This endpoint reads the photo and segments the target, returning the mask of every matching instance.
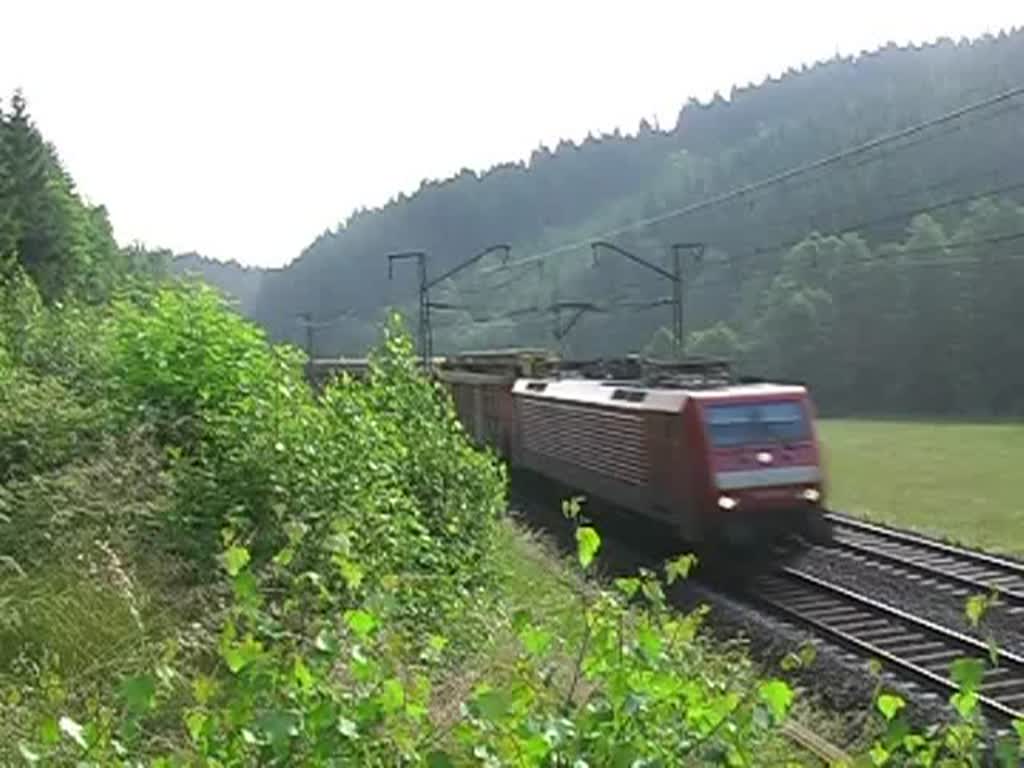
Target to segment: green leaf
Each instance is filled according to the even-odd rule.
[[[264,714],[258,718],[255,724],[268,738],[272,745],[280,745],[298,734],[299,717],[293,713],[283,710],[274,710]]]
[[[208,716],[204,713],[200,711],[193,711],[188,714],[185,719],[187,729],[190,737],[194,744],[199,744],[202,738],[204,728],[208,720]]]
[[[506,713],[510,706],[508,698],[503,691],[495,690],[489,690],[483,692],[476,696],[473,703],[477,711],[481,717],[489,721],[494,722],[502,718]]]
[[[601,541],[599,535],[595,529],[589,526],[581,526],[576,531],[577,551],[580,564],[584,569],[590,566],[600,546]]]
[[[345,613],[345,620],[348,627],[360,638],[365,638],[377,627],[377,621],[374,615],[361,609],[350,610]]]
[[[391,678],[384,681],[379,699],[382,709],[387,713],[393,713],[398,711],[403,707],[405,700],[405,693],[401,681],[396,678]]]
[[[799,657],[804,668],[811,666],[815,661],[817,654],[817,650],[815,646],[812,642],[806,642],[799,648]]]
[[[354,590],[358,589],[362,583],[364,576],[363,570],[358,564],[351,560],[340,555],[336,554],[332,556],[332,561],[337,567],[348,588]]]
[[[565,517],[572,520],[578,519],[581,511],[581,507],[584,497],[580,496],[576,496],[562,501],[562,512]]]
[[[239,603],[250,606],[258,605],[260,601],[260,597],[256,578],[251,571],[246,570],[241,572],[233,578],[232,583],[234,593]]]
[[[235,545],[228,549],[223,558],[225,567],[229,575],[233,577],[238,575],[241,570],[250,562],[250,554],[247,548]]]
[[[62,716],[58,723],[61,732],[74,741],[77,745],[83,749],[87,749],[88,745],[83,735],[83,726],[67,716]]]
[[[977,708],[979,697],[976,691],[968,689],[954,694],[950,700],[962,719],[969,719]]]
[[[231,643],[222,651],[222,655],[232,673],[236,674],[247,666],[260,658],[263,652],[263,646],[250,635],[242,643]]]
[[[781,721],[785,718],[794,697],[794,693],[788,684],[778,679],[773,679],[762,683],[759,689],[760,698],[769,708],[777,721]]]
[[[156,686],[154,680],[148,676],[134,676],[126,679],[121,683],[120,693],[129,711],[135,714],[143,713],[153,708],[155,704]]]
[[[1024,757],[1024,750],[1022,750],[1018,740],[1010,736],[1007,736],[1000,739],[997,743],[995,750],[995,754],[998,764],[1003,768],[1018,768],[1021,764],[1021,758]]]
[[[890,752],[879,744],[875,744],[868,753],[874,766],[883,766],[890,760]]]
[[[891,721],[895,715],[905,707],[905,701],[900,697],[896,695],[886,694],[881,694],[876,701],[876,707],[887,721]]]
[[[1024,718],[1020,719],[1015,719],[1012,721],[1012,725],[1016,733],[1018,738],[1024,747]]]
[[[645,625],[640,627],[637,633],[637,641],[639,646],[648,659],[653,660],[657,659],[660,655],[662,648],[662,641],[655,630],[650,625]]]
[[[900,717],[889,721],[887,727],[883,742],[884,746],[888,749],[895,749],[904,743],[910,732],[910,727],[904,718]]]
[[[449,756],[445,753],[440,751],[434,751],[427,755],[427,764],[428,768],[455,768],[455,764],[451,760]]]
[[[645,598],[652,604],[659,605],[663,603],[665,598],[660,582],[655,579],[648,578],[641,581],[641,590]]]
[[[802,664],[799,655],[792,653],[787,653],[780,662],[780,666],[783,671],[790,672],[800,668]]]
[[[39,738],[43,745],[48,746],[54,746],[59,742],[60,736],[60,728],[56,719],[52,717],[48,717],[43,720],[39,727]]]
[[[288,566],[292,561],[296,552],[295,548],[290,545],[286,545],[274,556],[273,561],[276,565],[284,567]]]
[[[665,567],[667,584],[671,585],[678,579],[686,579],[697,562],[696,556],[691,554],[685,554],[667,562]]]
[[[985,671],[985,665],[982,660],[974,658],[962,658],[954,661],[950,666],[951,677],[961,690],[968,691],[975,691],[980,687]]]
[[[903,743],[904,749],[910,753],[912,753],[926,746],[928,742],[926,738],[918,734],[909,734],[903,738]]]
[[[553,638],[551,633],[542,629],[531,627],[527,627],[519,634],[520,639],[528,653],[535,656],[545,653],[549,648]]]
[[[977,627],[989,607],[989,596],[982,594],[968,596],[965,606],[965,613],[971,626]]]
[[[217,682],[212,678],[205,675],[200,675],[192,682],[193,696],[198,704],[202,706],[208,703],[216,692],[217,688]]]
[[[315,681],[313,675],[305,664],[301,657],[296,657],[293,666],[293,677],[302,690],[306,692],[310,691],[313,687]]]
[[[528,626],[532,619],[530,612],[524,609],[518,609],[513,614],[511,620],[512,627],[515,632],[521,632],[524,628]]]
[[[640,580],[635,577],[619,577],[614,580],[615,587],[628,599],[632,599],[636,594],[640,587]]]

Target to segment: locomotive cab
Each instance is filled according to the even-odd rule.
[[[736,544],[774,539],[796,533],[820,544],[830,539],[830,527],[824,515],[825,491],[812,404],[805,388],[796,386],[758,385],[738,387],[699,396],[697,404],[698,418],[707,448],[709,497],[706,501],[706,514],[715,517],[713,526],[726,540]]]

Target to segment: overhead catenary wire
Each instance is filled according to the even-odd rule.
[[[933,212],[1024,189],[1024,181],[1016,181],[988,187],[973,193],[945,199],[928,205],[905,209],[873,218],[860,220],[829,230],[812,232],[756,248],[729,257],[733,260],[774,252],[797,245],[815,236],[821,238],[836,237],[848,234],[863,234],[865,229],[879,225],[912,218],[917,215]],[[503,289],[522,281],[543,271],[543,261],[520,266],[529,268],[491,286],[457,289],[460,295],[476,295]],[[990,244],[1019,239],[1017,233],[1006,236],[998,236],[977,241],[956,241],[918,251],[923,252],[940,251],[954,246],[958,248],[981,244]],[[954,176],[940,182],[887,196],[891,199],[932,191],[950,185],[963,177]],[[728,280],[703,280],[697,277],[697,283],[702,286],[719,284]],[[997,175],[997,171],[989,169],[973,176],[984,177]],[[443,307],[472,313],[474,308],[465,305],[457,307]],[[729,276],[728,281],[735,282],[736,278]],[[513,269],[519,264],[512,264],[509,268]],[[548,310],[538,308],[537,312],[543,312]],[[632,287],[640,287],[634,283]]]
[[[299,320],[298,324],[302,327],[316,329],[328,327],[336,325],[345,320],[350,320],[356,316],[351,310],[347,310],[327,320],[315,321]]]
[[[984,266],[989,264],[1007,262],[1024,262],[1024,252],[1007,254],[995,254],[983,257],[971,256],[914,260],[875,258],[842,264],[845,269],[868,269],[879,268],[904,270],[922,267],[955,266]],[[658,299],[619,301],[602,305],[597,303],[592,313],[608,315],[617,309],[639,312],[663,306],[671,301],[667,296]],[[531,314],[541,315],[551,313],[551,307],[534,306],[519,308],[472,321],[474,325],[495,324]],[[728,274],[719,277],[702,279],[694,288],[702,288],[736,282],[736,278]],[[1024,233],[1018,233],[1009,237],[1003,236],[982,240],[964,241],[957,244],[961,247],[982,244],[996,239],[1001,242],[1024,239]],[[907,253],[919,254],[949,250],[950,243],[942,246],[913,249],[896,254],[901,256]],[[777,270],[761,269],[745,275],[745,277],[778,277]],[[455,327],[462,323],[457,322],[445,323],[443,327]]]
[[[876,207],[893,203],[909,198],[919,197],[929,199],[929,195],[947,187],[962,185],[969,180],[981,180],[990,178],[996,180],[1002,179],[1003,167],[998,167],[968,174],[956,173],[938,181],[880,195],[872,194],[870,204]],[[831,231],[851,228],[856,225],[835,226],[834,221],[839,214],[846,211],[860,211],[866,206],[863,199],[853,199],[847,202],[826,208],[819,208],[810,212],[801,211],[776,219],[770,226],[771,230],[792,231],[792,227],[785,228],[781,225],[797,222],[803,225],[801,232],[808,233],[815,230],[821,231],[820,227],[815,223],[822,219],[831,219],[829,226]],[[924,212],[923,208],[908,209],[901,214],[892,214],[894,218],[915,212]],[[990,193],[988,189],[976,195],[982,198]],[[933,204],[928,202],[925,208]],[[872,219],[867,223],[874,223]]]
[[[774,252],[795,246],[816,234],[820,237],[830,237],[857,233],[874,226],[900,221],[919,215],[965,204],[1019,190],[1024,190],[1024,181],[1016,181],[1009,184],[1004,184],[967,195],[963,195],[935,203],[910,209],[906,209],[874,218],[861,220],[823,232],[808,232],[801,236],[754,248],[738,256],[751,256]]]
[[[513,264],[522,265],[583,248],[596,239],[605,240],[671,220],[707,210],[813,172],[821,170],[923,132],[1006,102],[1024,94],[1024,86],[1017,86],[943,114],[939,116],[875,138],[810,162],[793,167],[754,182],[739,186],[717,195],[653,216],[637,220],[589,237],[583,240],[567,243],[544,250],[516,260]]]
[[[919,255],[950,250],[950,244],[939,245],[900,251],[892,254],[898,258],[877,257],[863,260],[843,262],[840,266],[845,270],[868,270],[872,269],[899,270],[921,267],[960,266],[983,266],[996,263],[1024,261],[1024,253],[994,254],[983,256],[960,256],[944,258],[922,259],[905,259],[901,257],[909,253]],[[734,275],[722,275],[704,279],[695,287],[704,288],[728,284],[738,285],[741,281]],[[756,270],[749,270],[743,275],[743,279],[762,278],[776,278],[782,275],[777,269],[767,266]],[[993,238],[1000,242],[1014,241],[1024,239],[1024,233],[1020,233],[1009,238]],[[984,241],[966,241],[958,244],[962,247],[984,244]]]

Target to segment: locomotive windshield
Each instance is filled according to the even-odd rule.
[[[724,447],[755,443],[774,442],[796,442],[809,439],[809,425],[801,403],[793,401],[764,401],[763,402],[704,405],[705,421],[714,447]]]

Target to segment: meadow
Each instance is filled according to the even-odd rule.
[[[1024,556],[1024,424],[1003,424],[842,419],[821,421],[820,432],[825,447],[831,506],[835,510],[995,551]]]

